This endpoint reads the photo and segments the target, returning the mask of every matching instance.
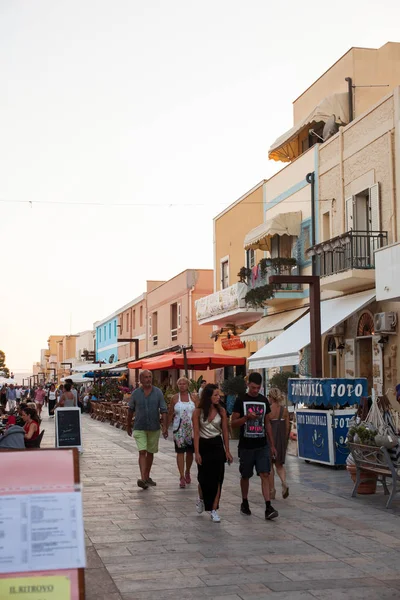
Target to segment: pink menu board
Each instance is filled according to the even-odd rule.
[[[82,502],[80,485],[78,449],[43,449],[24,451],[0,451],[0,598],[17,600],[28,597],[32,600],[84,600],[84,574],[85,556],[83,532]]]

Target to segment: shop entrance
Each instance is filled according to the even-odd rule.
[[[368,394],[372,394],[373,384],[373,356],[372,337],[374,334],[374,323],[372,315],[368,312],[364,312],[360,317],[357,329],[357,350],[356,354],[358,358],[358,376],[367,378],[368,384]]]
[[[373,370],[372,347],[372,338],[362,338],[357,340],[358,348],[358,367],[359,377],[365,377],[368,381],[368,394],[370,395],[372,391],[373,381]]]

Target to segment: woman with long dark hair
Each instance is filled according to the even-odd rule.
[[[195,458],[198,468],[199,495],[196,505],[196,509],[199,514],[205,510],[210,512],[212,522],[221,522],[218,513],[219,503],[224,476],[225,462],[231,463],[233,459],[229,449],[228,421],[226,411],[220,404],[220,392],[217,385],[207,384],[203,390],[200,402],[193,415],[193,437]]]
[[[40,422],[41,422],[36,410],[27,406],[26,408],[22,409],[21,414],[24,424],[23,428],[25,432],[25,445],[28,446],[32,442],[39,436],[40,432]]]

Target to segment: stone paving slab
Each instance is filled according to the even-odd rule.
[[[179,489],[177,472],[172,440],[161,440],[159,453],[155,459],[152,475],[158,486],[144,491],[137,487],[138,470],[136,444],[122,431],[84,415],[82,420],[84,451],[80,459],[84,501],[85,536],[87,548],[86,600],[153,600],[157,598],[185,600],[208,598],[215,600],[374,600],[399,599],[400,592],[400,494],[390,510],[385,509],[385,500],[381,487],[374,496],[351,498],[352,482],[346,471],[308,464],[290,455],[287,462],[290,497],[285,501],[278,497],[274,504],[281,516],[273,522],[265,522],[259,478],[253,477],[250,487],[251,518],[239,515],[240,493],[237,457],[232,467],[227,467],[220,509],[221,524],[213,524],[206,513],[199,515],[195,512],[196,486],[196,467],[192,471],[193,483],[184,490]],[[45,416],[43,425],[46,430],[43,446],[53,446],[54,421]],[[236,457],[236,442],[231,440],[231,449]]]

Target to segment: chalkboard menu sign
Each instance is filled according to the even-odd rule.
[[[69,407],[67,408],[60,408],[56,409],[56,447],[64,448],[73,447],[81,447],[82,443],[81,438],[81,412],[79,407]]]

